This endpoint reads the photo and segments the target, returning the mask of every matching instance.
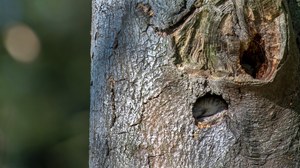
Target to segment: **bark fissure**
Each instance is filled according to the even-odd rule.
[[[111,121],[110,128],[113,127],[117,119],[116,110],[115,94],[115,79],[114,81],[113,77],[109,77],[108,81],[109,83],[111,98],[111,110],[112,108],[111,113],[112,113],[111,116]]]

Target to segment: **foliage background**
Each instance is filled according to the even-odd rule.
[[[89,54],[90,34],[90,16],[91,2],[86,0],[0,0],[0,110],[0,168],[81,168],[88,167],[88,134],[89,88],[89,68],[90,58]],[[17,61],[11,57],[4,44],[5,38],[5,33],[9,27],[16,23],[21,23],[26,25],[34,31],[40,40],[41,49],[39,55],[34,61],[27,63]]]

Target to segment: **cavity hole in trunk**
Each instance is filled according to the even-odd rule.
[[[209,94],[206,94],[206,95],[197,99],[193,106],[192,111],[193,116],[195,120],[195,122],[196,126],[198,122],[202,122],[204,119],[212,116],[218,114],[218,113],[228,109],[228,105],[224,99],[223,100],[222,96]]]
[[[258,34],[256,34],[252,40],[250,42],[247,48],[248,49],[243,49],[242,52],[240,59],[240,64],[244,71],[251,76],[256,79],[262,77],[264,72],[266,68],[262,65],[266,65],[266,60],[265,51],[263,46],[261,43],[261,36]]]

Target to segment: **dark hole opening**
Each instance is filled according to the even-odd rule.
[[[300,33],[298,33],[298,35],[296,39],[297,46],[300,51]]]
[[[197,99],[193,106],[192,110],[193,116],[195,120],[195,124],[197,125],[197,123],[202,121],[206,118],[210,117],[218,113],[228,109],[228,105],[224,99],[221,97],[223,96],[215,95],[208,94],[204,96]]]
[[[249,45],[247,49],[243,51],[242,56],[241,54],[240,62],[241,66],[247,74],[251,75],[253,78],[257,78],[258,76],[258,74],[262,66],[265,62],[266,60],[264,48],[262,47],[260,43],[261,39],[261,36],[257,34],[252,40]]]

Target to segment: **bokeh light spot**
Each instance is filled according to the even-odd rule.
[[[4,41],[5,47],[10,55],[16,60],[22,62],[29,63],[35,60],[39,54],[40,50],[40,41],[38,37],[34,31],[29,27],[23,24],[15,24],[12,26],[8,27],[5,33],[5,37]]]

